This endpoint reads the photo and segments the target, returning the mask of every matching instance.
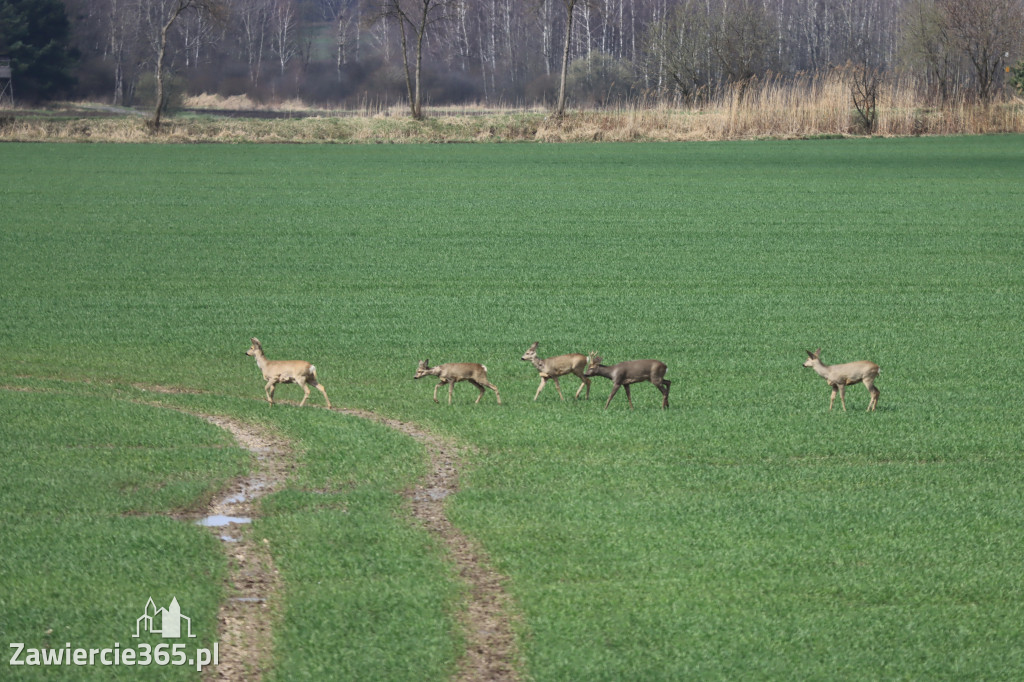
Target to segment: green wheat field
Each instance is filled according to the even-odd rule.
[[[407,515],[401,494],[429,468],[422,445],[381,425],[327,410],[316,390],[300,411],[300,388],[279,386],[277,407],[267,406],[258,369],[244,351],[257,335],[270,358],[313,361],[333,403],[407,421],[470,446],[460,492],[446,502],[453,523],[485,548],[515,602],[522,676],[538,680],[765,679],[1019,679],[1024,663],[1024,364],[1024,136],[668,144],[365,146],[14,144],[0,145],[0,641],[33,647],[128,646],[145,602],[178,599],[205,646],[212,646],[227,562],[212,533],[174,518],[202,508],[226,481],[245,472],[250,456],[215,426],[164,405],[236,417],[265,426],[294,443],[296,467],[284,489],[264,498],[253,532],[266,539],[282,576],[284,606],[276,618],[273,679],[442,680],[452,674],[464,642],[456,617],[463,591],[438,543]],[[672,388],[668,411],[654,386],[636,385],[630,411],[623,391],[603,410],[611,383],[595,377],[590,401],[572,399],[579,382],[571,376],[532,399],[540,379],[520,355],[536,340],[541,357],[597,350],[608,364],[643,357],[665,361]],[[847,390],[848,412],[828,410],[829,388],[803,361],[818,346],[826,364],[868,359],[881,366],[879,409],[869,414],[863,386]],[[197,679],[191,667],[52,668],[9,665],[9,648],[0,679]],[[451,406],[430,400],[435,379],[411,379],[422,361],[484,363],[505,404],[459,383]]]

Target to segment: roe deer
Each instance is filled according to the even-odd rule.
[[[567,354],[543,359],[539,358],[536,352],[539,342],[534,342],[528,350],[522,355],[521,360],[531,362],[540,374],[541,382],[534,398],[535,402],[549,378],[553,380],[561,400],[565,401],[559,386],[558,377],[569,374],[575,374],[582,382],[575,395],[576,400],[585,386],[587,390],[585,398],[589,399],[590,385],[590,380],[584,373],[586,366],[586,356],[576,353]]]
[[[479,402],[485,392],[485,387],[493,390],[496,394],[497,404],[501,404],[500,394],[496,386],[488,381],[486,366],[476,363],[450,363],[442,364],[432,368],[428,367],[428,360],[420,361],[413,379],[418,379],[430,375],[439,377],[440,381],[435,385],[433,399],[435,403],[439,402],[436,395],[439,387],[444,384],[448,384],[449,400],[447,404],[451,405],[454,384],[460,381],[468,381],[478,388],[480,393],[474,404]]]
[[[256,337],[251,338],[252,344],[245,355],[255,357],[264,379],[268,381],[265,386],[266,396],[270,404],[274,405],[273,395],[277,383],[297,383],[304,390],[304,396],[299,406],[303,406],[310,395],[309,385],[316,387],[324,395],[328,409],[332,406],[325,389],[319,382],[315,366],[305,361],[271,361],[265,356],[260,342]]]
[[[837,391],[840,396],[843,409],[846,412],[845,399],[845,387],[863,382],[869,391],[871,397],[866,411],[874,411],[881,391],[873,384],[880,371],[879,365],[869,361],[859,361],[835,365],[824,365],[820,359],[821,348],[813,352],[806,351],[809,357],[803,366],[812,368],[827,381],[832,390],[829,409],[832,410]]]
[[[633,409],[630,393],[630,384],[649,381],[660,390],[663,395],[663,409],[667,408],[671,382],[663,377],[668,368],[666,364],[657,360],[636,360],[622,362],[612,366],[601,365],[602,358],[593,353],[587,358],[588,366],[585,372],[585,376],[602,376],[609,379],[613,382],[613,387],[605,406],[607,408],[620,386],[625,387],[630,409]]]

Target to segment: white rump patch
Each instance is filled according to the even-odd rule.
[[[487,373],[487,367],[484,365],[480,365],[482,366],[485,373]]]

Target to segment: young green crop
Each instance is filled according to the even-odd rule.
[[[399,417],[478,446],[448,511],[507,575],[522,618],[522,645],[528,673],[538,679],[810,677],[1007,677],[1024,666],[1024,583],[1020,580],[1024,414],[1008,378],[1020,373],[1024,247],[1019,235],[1024,137],[975,138],[625,145],[521,145],[388,147],[6,145],[3,169],[6,219],[0,237],[5,260],[0,308],[0,382],[49,379],[178,385],[209,392],[200,399],[267,420],[317,450],[293,489],[267,501],[266,527],[302,608],[332,593],[342,613],[361,615],[329,654],[313,646],[285,662],[286,671],[340,665],[370,631],[402,652],[382,674],[399,677],[407,662],[450,671],[455,637],[443,612],[451,593],[429,542],[401,525],[397,493],[417,475],[417,447],[376,448],[377,432],[351,441],[340,415],[261,404],[263,379],[244,349],[258,335],[271,358],[314,361],[333,402]],[[645,357],[663,360],[672,383],[671,408],[663,412],[654,387],[637,385],[632,412],[623,400],[601,410],[611,384],[595,377],[591,401],[560,400],[550,389],[533,402],[538,373],[518,357],[536,340],[544,354],[599,351],[608,363]],[[414,585],[433,584],[438,594],[424,618],[388,637],[395,621],[358,601],[374,578],[349,583],[359,559],[332,578],[331,566],[375,551],[386,571],[419,576],[394,588],[398,614],[421,597]],[[826,363],[869,360],[880,365],[878,412],[866,414],[866,391],[847,391],[848,413],[827,411],[829,389],[802,361],[818,346]],[[411,380],[419,360],[483,363],[502,394],[502,407],[459,385],[451,408],[431,402],[432,384]],[[416,466],[360,456],[352,496],[375,499],[369,519],[345,512],[344,485],[330,474],[356,454],[388,451]],[[283,642],[339,626],[314,607],[308,620],[283,616]],[[301,390],[282,385],[276,398],[297,403]]]
[[[0,390],[0,501],[0,602],[3,606],[4,674],[21,679],[195,679],[195,666],[9,665],[16,652],[5,645],[19,643],[29,650],[133,649],[158,646],[166,641],[135,629],[149,599],[165,609],[175,597],[191,621],[196,640],[187,640],[187,655],[194,656],[197,648],[211,649],[216,639],[216,619],[226,565],[215,538],[204,529],[173,517],[201,509],[216,489],[243,469],[248,454],[230,446],[230,439],[210,424],[171,410],[114,399],[108,394],[69,386],[67,392],[32,383],[33,392]],[[32,660],[23,651],[19,660]]]

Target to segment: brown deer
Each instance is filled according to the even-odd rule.
[[[452,405],[452,396],[454,384],[460,381],[468,381],[478,388],[480,393],[474,404],[479,402],[485,392],[485,387],[494,390],[499,406],[502,402],[497,387],[488,381],[486,366],[475,363],[450,363],[442,364],[432,368],[428,366],[428,360],[420,361],[413,379],[419,379],[426,376],[438,376],[440,380],[434,387],[433,401],[438,404],[437,391],[441,385],[448,384],[449,399],[448,404]]]
[[[829,366],[822,363],[820,359],[821,348],[813,352],[806,351],[809,357],[803,366],[813,368],[820,376],[824,378],[832,389],[829,409],[832,410],[837,391],[839,393],[843,410],[846,411],[845,398],[845,386],[863,383],[868,388],[871,397],[866,411],[875,411],[881,390],[874,386],[874,381],[880,372],[879,365],[869,361],[859,361]]]
[[[541,381],[534,398],[536,400],[549,379],[553,380],[561,400],[565,401],[559,386],[558,377],[569,374],[575,374],[582,382],[575,395],[576,400],[586,386],[586,398],[589,399],[590,385],[590,380],[584,373],[587,362],[586,356],[576,353],[567,354],[543,359],[539,358],[536,352],[539,342],[534,342],[528,350],[522,355],[521,360],[531,362],[539,372]]]
[[[266,381],[265,394],[270,404],[274,405],[273,395],[277,384],[282,383],[296,383],[304,390],[304,396],[299,406],[303,406],[310,395],[309,385],[315,386],[323,394],[329,409],[331,405],[325,389],[319,382],[315,366],[305,361],[274,361],[268,360],[264,353],[260,341],[254,336],[251,340],[252,346],[246,351],[246,355],[254,357]]]
[[[594,352],[587,358],[588,366],[584,374],[588,377],[593,376],[602,376],[609,379],[614,383],[604,409],[607,408],[620,386],[625,387],[630,409],[633,409],[630,392],[630,384],[649,381],[663,393],[663,409],[667,408],[671,382],[663,377],[668,368],[666,364],[657,360],[636,360],[622,362],[612,366],[607,366],[600,364],[603,359]]]

